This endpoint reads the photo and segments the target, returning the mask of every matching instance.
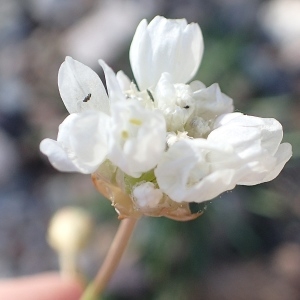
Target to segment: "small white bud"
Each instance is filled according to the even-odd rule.
[[[59,256],[61,272],[64,274],[72,275],[76,275],[78,274],[76,258],[81,249],[86,246],[93,228],[92,221],[87,212],[82,209],[74,207],[67,207],[60,210],[56,213],[54,215],[50,222],[48,230],[48,242],[52,248],[56,250]]]
[[[163,195],[162,191],[160,189],[156,189],[154,184],[150,182],[145,182],[133,188],[133,197],[136,202],[137,205],[141,208],[148,207],[153,208],[157,206],[161,199],[162,199]]]

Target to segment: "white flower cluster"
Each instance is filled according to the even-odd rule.
[[[99,61],[105,73],[108,94],[96,73],[86,66],[70,57],[61,65],[58,76],[58,86],[63,101],[70,114],[60,125],[57,140],[46,139],[41,142],[40,149],[47,156],[54,167],[61,171],[75,171],[88,174],[99,172],[121,188],[131,199],[137,209],[153,208],[161,204],[167,198],[178,203],[191,202],[201,202],[212,199],[224,191],[231,190],[237,185],[254,185],[274,179],[292,155],[291,145],[287,143],[281,144],[283,133],[281,124],[275,119],[253,117],[234,112],[232,99],[221,92],[217,83],[207,87],[200,81],[194,81],[188,84],[197,71],[203,54],[203,42],[201,30],[197,24],[187,24],[186,19],[172,20],[157,16],[148,24],[144,19],[138,26],[130,48],[130,60],[136,85],[120,70],[116,75],[104,61]]]

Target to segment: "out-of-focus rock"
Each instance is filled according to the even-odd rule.
[[[287,243],[281,245],[275,252],[273,258],[273,266],[275,271],[279,274],[286,278],[293,283],[299,285],[300,281],[300,245],[295,243]]]
[[[103,59],[109,63],[118,57],[130,43],[138,23],[144,18],[151,16],[154,12],[154,7],[152,1],[137,1],[129,0],[125,1],[119,0],[114,1],[104,1],[97,6],[95,8],[91,14],[87,14],[86,17],[81,20],[69,29],[61,38],[61,50],[65,55],[69,55],[82,62],[92,67],[96,67],[98,59]]]
[[[6,183],[16,174],[20,162],[16,147],[12,140],[1,130],[0,131],[0,182],[0,186],[1,186]]]
[[[46,25],[53,27],[65,27],[73,23],[93,4],[94,0],[63,0],[65,1],[57,0],[27,0],[27,8],[33,17],[39,22]]]
[[[300,2],[297,0],[274,0],[265,3],[262,7],[258,15],[261,25],[279,47],[280,49],[281,58],[288,68],[292,70],[300,70]]]

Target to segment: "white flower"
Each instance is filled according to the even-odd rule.
[[[189,135],[193,137],[202,137],[208,133],[213,129],[213,123],[216,118],[223,114],[233,112],[233,100],[221,92],[218,84],[214,84],[206,88],[204,84],[198,81],[194,81],[189,85],[181,83],[173,84],[169,73],[163,73],[153,92],[155,107],[163,112],[167,125],[167,131],[188,131]]]
[[[211,130],[212,121],[218,116],[224,113],[228,113],[233,111],[232,99],[221,93],[217,83],[208,88],[202,83],[198,81],[186,84],[195,74],[200,64],[203,52],[203,40],[201,30],[197,24],[187,24],[185,19],[170,20],[157,16],[148,24],[145,19],[139,24],[132,42],[130,50],[130,58],[132,70],[140,91],[139,95],[134,91],[134,87],[130,86],[124,74],[120,74],[120,84],[130,90],[128,94],[136,96],[143,104],[146,108],[156,108],[163,112],[166,122],[168,131],[187,131],[194,137],[201,137],[207,135]],[[154,107],[146,93],[151,94]]]
[[[166,130],[165,121],[161,113],[145,109],[137,100],[127,100],[123,94],[115,73],[103,61],[99,61],[105,73],[109,99],[106,93],[101,93],[103,85],[99,78],[92,70],[80,63],[68,57],[61,67],[59,73],[60,91],[66,106],[71,113],[60,126],[57,141],[47,139],[41,142],[41,151],[48,156],[53,166],[62,171],[76,171],[84,173],[93,173],[106,158],[110,159],[114,164],[127,174],[133,177],[137,177],[155,167],[165,148],[166,140]],[[88,99],[81,98],[87,93],[92,96]]]
[[[279,174],[285,164],[292,155],[291,145],[287,143],[280,144],[283,135],[280,123],[274,119],[266,119],[249,116],[245,116],[240,113],[233,113],[220,116],[215,123],[216,129],[211,132],[206,139],[182,139],[174,143],[162,157],[155,170],[156,179],[161,190],[175,201],[200,202],[212,199],[221,193],[234,188],[235,184],[246,185],[253,185],[272,180]]]
[[[66,57],[65,62],[61,65],[58,75],[58,83],[60,94],[65,105],[70,114],[59,127],[57,141],[46,139],[41,142],[40,149],[47,156],[54,167],[61,171],[88,173],[93,173],[106,158],[108,151],[108,126],[110,110],[109,100],[103,85],[97,74],[88,67],[70,57]]]
[[[63,101],[70,114],[60,125],[57,140],[45,139],[40,144],[41,151],[47,155],[53,166],[62,171],[75,171],[83,173],[92,173],[92,178],[99,191],[109,198],[121,217],[146,215],[157,216],[165,216],[178,220],[187,220],[195,218],[200,214],[191,214],[188,202],[202,202],[212,199],[225,191],[233,189],[237,184],[252,185],[271,180],[275,178],[292,155],[291,145],[286,143],[281,144],[283,134],[281,124],[276,120],[246,116],[240,113],[233,113],[233,100],[221,92],[217,83],[207,87],[200,81],[189,82],[197,71],[203,54],[203,43],[201,30],[197,24],[187,24],[186,20],[169,20],[162,17],[155,17],[149,24],[144,20],[139,24],[130,48],[130,60],[137,86],[121,70],[116,74],[104,61],[98,60],[105,73],[107,92],[97,74],[86,66],[68,56],[60,68],[58,76],[59,90]]]
[[[165,120],[160,112],[149,111],[144,108],[135,100],[129,100],[116,104],[112,110],[112,119],[110,131],[109,159],[122,170],[127,174],[133,177],[140,177],[144,171],[146,172],[155,167],[159,159],[165,150],[166,136],[166,131]]]
[[[274,119],[267,119],[249,116],[245,116],[239,113],[221,115],[215,122],[216,129],[211,132],[206,139],[184,139],[174,143],[163,156],[155,170],[155,174],[160,189],[176,202],[200,202],[212,199],[223,192],[232,189],[236,184],[245,185],[254,185],[274,179],[279,173],[292,154],[291,145],[287,143],[280,144],[283,136],[282,127],[279,122]]]
[[[141,176],[143,172],[146,172],[155,167],[165,148],[166,130],[165,121],[161,113],[145,109],[136,99],[126,99],[123,94],[115,74],[103,61],[99,61],[105,72],[108,91],[111,102],[111,120],[109,134],[109,159],[125,173],[133,177],[137,177]]]
[[[193,89],[206,87],[202,83],[198,82],[191,83],[191,85],[186,84],[195,74],[200,64],[203,52],[203,40],[201,30],[197,24],[187,24],[185,19],[170,20],[157,16],[148,24],[145,19],[139,24],[132,42],[130,50],[130,58],[132,70],[140,91],[141,92],[137,93],[134,86],[129,86],[124,74],[120,74],[120,84],[128,89],[127,94],[131,97],[136,97],[148,109],[159,109],[164,115],[167,125],[167,131],[183,131],[187,121],[194,111],[195,101],[193,97]]]
[[[199,25],[194,23],[190,24],[184,19],[169,20],[163,17],[157,16],[148,25],[145,19],[139,24],[130,47],[130,60],[133,73],[140,90],[143,90],[155,86],[159,80],[162,73],[167,72],[172,76],[172,83],[185,83],[191,79],[195,74],[200,64],[204,48],[202,35]]]

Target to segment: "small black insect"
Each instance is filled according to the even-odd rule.
[[[89,93],[83,100],[83,102],[88,102],[91,98],[91,93]]]
[[[190,106],[186,105],[185,107],[182,108],[189,109]]]

